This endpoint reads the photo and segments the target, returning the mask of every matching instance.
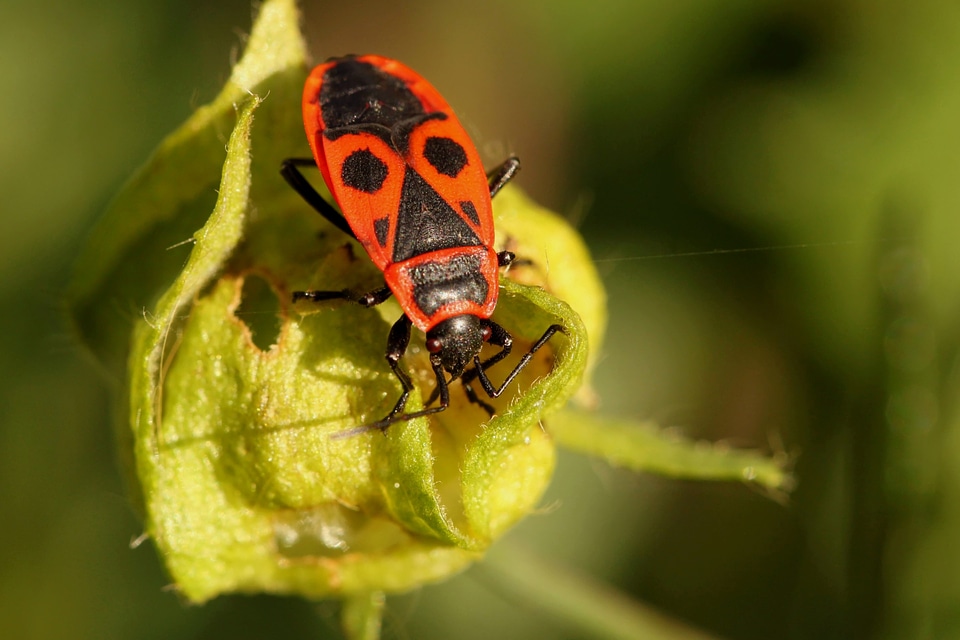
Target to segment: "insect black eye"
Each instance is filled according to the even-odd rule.
[[[437,354],[441,351],[443,346],[442,341],[438,338],[428,338],[426,341],[426,347],[429,352],[433,354]]]

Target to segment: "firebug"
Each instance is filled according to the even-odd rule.
[[[363,428],[386,429],[390,424],[443,411],[449,404],[449,383],[459,378],[470,401],[480,405],[492,416],[493,408],[478,397],[471,384],[477,378],[488,397],[497,398],[544,344],[563,326],[551,324],[499,387],[492,385],[486,371],[512,351],[512,335],[491,319],[499,296],[499,268],[509,265],[516,257],[510,251],[495,252],[491,199],[520,169],[519,159],[511,157],[489,174],[485,173],[478,152],[447,102],[425,79],[398,61],[374,55],[334,58],[314,68],[305,84],[302,103],[304,125],[314,158],[289,158],[282,163],[281,173],[288,183],[314,208],[340,230],[359,241],[384,276],[385,286],[361,295],[349,290],[293,292],[293,301],[346,299],[370,308],[395,295],[404,313],[388,333],[386,360],[404,390],[388,416]],[[424,332],[437,387],[423,410],[405,413],[406,402],[414,384],[399,363],[409,344],[412,325]],[[317,166],[342,214],[321,196],[298,169],[303,166]],[[479,359],[484,341],[501,349],[486,360]]]

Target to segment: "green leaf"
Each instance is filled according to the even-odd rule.
[[[246,53],[236,66],[223,90],[211,104],[200,107],[181,127],[167,137],[116,196],[95,228],[78,259],[66,296],[71,319],[79,338],[111,372],[121,369],[125,361],[133,319],[149,309],[182,268],[190,236],[203,225],[215,203],[217,179],[225,159],[224,143],[234,126],[236,105],[257,94],[286,109],[299,103],[305,69],[306,50],[298,28],[299,17],[294,0],[275,0],[264,3],[248,41]],[[282,141],[303,139],[301,125],[273,108],[260,116],[257,139],[258,156],[261,161],[269,154],[278,163],[289,150]]]
[[[578,232],[554,213],[538,205],[518,189],[507,187],[493,200],[497,233],[507,247],[523,259],[532,262],[530,266],[515,267],[510,270],[510,278],[519,283],[539,286],[574,309],[582,321],[590,347],[584,381],[574,398],[584,407],[591,408],[597,404],[596,395],[590,385],[590,375],[600,355],[607,323],[606,292],[587,248]]]
[[[641,423],[569,410],[557,413],[548,421],[549,432],[561,446],[585,454],[600,457],[612,465],[677,478],[737,481],[752,483],[771,491],[776,496],[793,488],[794,480],[788,469],[790,459],[784,454],[768,457],[752,451],[731,448],[723,443],[690,440],[671,429],[664,429],[651,423]]]
[[[530,341],[537,339],[547,325],[562,324],[566,334],[555,334],[551,340],[555,354],[551,366],[529,366],[517,384],[524,391],[515,397],[506,410],[491,421],[468,450],[463,462],[463,506],[466,519],[474,535],[485,541],[493,540],[535,505],[526,498],[531,492],[540,495],[546,488],[552,473],[555,455],[553,442],[540,425],[541,420],[563,406],[580,387],[588,353],[585,327],[580,319],[565,302],[561,302],[541,289],[518,285],[507,280],[503,282],[497,319],[519,336]]]
[[[401,309],[392,300],[373,310],[344,302],[292,305],[291,290],[377,289],[384,279],[355,242],[310,210],[278,175],[283,158],[309,155],[298,109],[306,71],[296,9],[291,0],[270,0],[263,5],[245,53],[221,95],[168,138],[114,200],[80,260],[70,294],[72,317],[80,336],[110,371],[127,366],[129,382],[124,409],[130,428],[120,431],[121,450],[129,459],[132,490],[177,589],[190,601],[200,602],[225,592],[243,591],[357,598],[347,609],[350,628],[369,629],[361,602],[371,594],[403,591],[450,576],[480,558],[490,544],[537,506],[555,468],[555,438],[586,450],[558,411],[577,392],[590,365],[588,343],[601,341],[605,322],[603,289],[581,239],[562,218],[535,205],[512,185],[502,190],[494,206],[499,242],[525,258],[503,278],[495,319],[514,334],[514,353],[490,372],[496,384],[551,324],[563,326],[493,405],[497,414],[491,419],[454,384],[450,407],[442,413],[392,425],[386,432],[354,430],[388,414],[402,389],[384,359],[386,335]],[[406,408],[416,411],[434,382],[422,336],[416,334],[402,363],[416,384]],[[584,418],[580,438],[591,429]]]
[[[714,636],[656,610],[651,606],[634,600],[610,587],[575,572],[540,559],[525,549],[504,542],[490,553],[480,568],[493,586],[507,592],[507,598],[554,618],[566,628],[578,629],[577,637],[613,639],[659,638],[673,640],[711,640]]]
[[[462,570],[508,527],[536,507],[554,469],[555,446],[539,426],[543,415],[563,405],[580,384],[587,361],[586,330],[573,310],[540,289],[504,280],[496,318],[515,334],[514,355],[491,372],[496,382],[552,323],[564,326],[495,404],[497,415],[491,420],[454,385],[451,408],[436,416],[395,424],[386,432],[344,433],[387,414],[401,391],[383,356],[388,328],[401,310],[391,301],[374,310],[342,302],[292,305],[289,292],[304,289],[374,289],[383,278],[353,242],[308,208],[278,175],[281,159],[308,154],[298,110],[305,72],[294,4],[276,0],[264,4],[245,53],[224,93],[169,138],[115,200],[80,261],[71,292],[73,319],[85,342],[111,370],[124,358],[131,377],[126,412],[132,428],[121,433],[121,447],[130,454],[134,491],[144,513],[146,532],[153,538],[180,593],[195,603],[232,590],[349,597],[406,590]],[[541,226],[515,234],[520,247],[548,246],[551,237],[564,237],[559,247],[584,262],[564,260],[564,267],[595,275],[585,252],[562,219],[540,210]],[[402,363],[429,390],[433,381],[422,336],[417,335]],[[508,187],[500,197],[517,216],[536,206]],[[227,117],[237,119],[223,160],[222,143]],[[540,278],[537,261],[512,273]],[[419,390],[413,391],[407,408],[423,406]],[[236,116],[231,105],[239,99],[244,105]],[[222,162],[220,188],[212,189]]]

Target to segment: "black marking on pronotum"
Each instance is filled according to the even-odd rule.
[[[446,263],[427,262],[410,269],[410,277],[414,284],[413,291],[414,302],[429,317],[443,306],[449,303],[465,300],[481,305],[487,300],[488,284],[480,271],[480,258],[474,255],[456,257]]]
[[[352,59],[344,59],[326,70],[318,97],[325,129],[332,130],[360,125],[381,125],[364,129],[382,138],[390,144],[389,131],[398,123],[423,114],[423,105],[402,80],[368,63]]]
[[[408,168],[403,183],[392,258],[393,262],[400,262],[425,253],[456,247],[478,246],[482,244],[479,237],[448,203],[414,169]]]
[[[447,114],[440,112],[426,113],[421,102],[401,79],[365,62],[350,59],[346,59],[326,70],[318,99],[324,124],[324,136],[331,141],[348,134],[368,133],[378,137],[403,155],[407,154],[409,135],[416,127],[429,120],[446,120]]]
[[[467,154],[461,145],[449,137],[430,136],[426,141],[423,154],[427,160],[439,173],[452,178],[456,177],[467,164]]]
[[[388,175],[388,166],[369,149],[356,150],[345,159],[341,168],[341,179],[346,186],[356,190],[371,194],[375,193],[380,190]]]

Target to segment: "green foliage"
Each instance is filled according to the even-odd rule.
[[[783,461],[701,445],[583,413],[558,412],[572,396],[585,406],[595,401],[588,381],[605,330],[605,294],[581,237],[564,221],[510,186],[496,199],[495,215],[500,241],[533,264],[514,266],[502,284],[496,319],[514,333],[520,354],[552,323],[564,327],[515,382],[516,393],[494,401],[498,414],[492,420],[456,392],[452,406],[440,415],[393,424],[386,432],[348,433],[388,412],[401,389],[383,361],[383,342],[398,308],[389,302],[379,312],[348,304],[292,305],[289,292],[302,289],[375,288],[380,276],[355,245],[300,202],[277,174],[282,158],[307,154],[297,108],[307,66],[293,1],[266,1],[243,56],[221,94],[170,135],[114,200],[81,257],[69,294],[74,326],[83,341],[108,369],[128,368],[129,388],[123,399],[127,422],[118,432],[134,497],[178,591],[193,603],[235,591],[345,597],[344,623],[352,637],[377,637],[384,592],[398,592],[446,578],[481,558],[488,546],[536,507],[553,474],[557,443],[629,468],[685,477],[750,481],[776,491],[790,487]],[[422,341],[414,342],[404,362],[417,382],[429,382],[431,375]],[[407,406],[414,411],[424,400],[416,389]]]
[[[457,572],[535,505],[553,472],[554,448],[538,421],[578,389],[586,363],[586,332],[575,312],[540,289],[504,281],[497,317],[514,331],[522,347],[554,322],[567,329],[552,340],[553,356],[545,354],[521,377],[522,395],[501,401],[497,417],[485,425],[479,411],[460,400],[437,420],[413,420],[379,431],[343,437],[337,435],[386,413],[400,389],[382,360],[382,342],[389,324],[376,312],[348,305],[341,309],[296,309],[288,302],[291,289],[330,286],[373,275],[371,267],[354,258],[341,234],[318,240],[326,225],[286,190],[277,172],[287,141],[303,138],[292,109],[304,74],[301,43],[292,3],[266,3],[245,54],[223,94],[170,138],[116,200],[82,261],[73,290],[75,319],[88,344],[110,362],[123,324],[103,318],[103,298],[135,292],[134,299],[156,300],[134,324],[129,405],[135,477],[149,533],[158,546],[179,589],[190,600],[201,601],[227,591],[289,592],[312,596],[404,590]],[[216,205],[190,241],[170,250],[191,250],[168,287],[135,274],[155,271],[152,256],[168,250],[169,232],[156,230],[191,212],[193,195],[210,168],[214,132],[232,112],[222,107],[239,96],[238,87],[249,87],[228,144]],[[273,344],[262,350],[239,311],[248,278],[266,281],[280,325]],[[421,346],[412,348],[407,363],[419,380],[429,371]],[[541,231],[565,227],[556,217],[542,220]],[[517,194],[512,200],[521,210],[525,200]],[[517,235],[521,247],[534,239]],[[121,279],[131,291],[113,288]],[[409,406],[422,402],[415,392]]]
[[[611,419],[581,412],[562,411],[550,421],[550,432],[561,446],[601,458],[613,465],[635,470],[677,477],[751,482],[774,493],[788,491],[793,488],[793,480],[787,469],[789,461],[782,455],[772,458],[753,452],[732,448],[722,443],[694,442],[674,430],[666,430],[653,423],[639,423],[632,421]]]

